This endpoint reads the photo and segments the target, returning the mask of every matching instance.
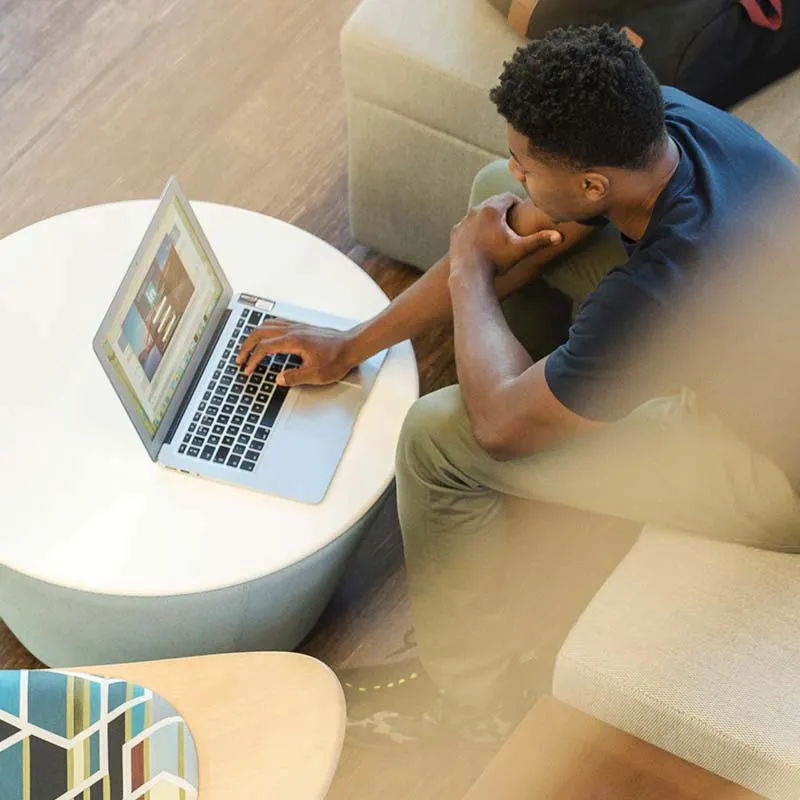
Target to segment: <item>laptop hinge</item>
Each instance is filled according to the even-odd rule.
[[[275,301],[268,299],[259,297],[252,295],[241,293],[239,296],[239,300],[242,304],[254,307],[268,313],[272,311],[276,305]]]
[[[183,416],[190,401],[193,396],[199,382],[204,373],[209,360],[215,348],[221,334],[226,324],[232,313],[230,308],[226,308],[222,314],[204,355],[200,364],[194,376],[191,384],[184,396],[179,409],[165,438],[163,444],[171,444],[174,436],[182,420]]]

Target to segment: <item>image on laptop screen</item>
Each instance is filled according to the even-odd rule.
[[[173,196],[142,251],[144,255],[133,265],[134,277],[120,305],[114,309],[112,322],[102,346],[151,438],[155,436],[224,289],[178,198]]]

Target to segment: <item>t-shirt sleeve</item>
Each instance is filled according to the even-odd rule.
[[[568,340],[548,357],[545,367],[545,378],[552,393],[566,407],[580,416],[597,422],[610,422],[622,418],[646,400],[659,394],[647,364],[637,363],[634,356],[641,351],[642,340],[646,338],[650,325],[658,316],[660,308],[633,280],[625,271],[619,271],[606,276],[583,306],[571,328]]]

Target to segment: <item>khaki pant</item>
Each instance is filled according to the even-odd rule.
[[[412,408],[404,424],[397,452],[398,503],[416,631],[423,663],[439,686],[463,703],[477,707],[492,701],[499,679],[513,655],[505,593],[505,547],[504,498],[510,496],[560,504],[644,523],[651,523],[719,539],[779,550],[800,551],[800,503],[785,474],[769,460],[755,453],[711,413],[698,408],[694,395],[686,389],[678,396],[652,399],[622,420],[530,456],[507,462],[495,461],[477,444],[457,385],[422,397]],[[610,268],[625,261],[625,254],[614,231],[606,228],[585,247],[550,267],[542,280],[580,304]],[[487,166],[474,180],[471,205],[504,191],[522,191],[502,161]],[[519,303],[512,308],[516,314],[525,308]],[[534,519],[529,534],[536,536]]]

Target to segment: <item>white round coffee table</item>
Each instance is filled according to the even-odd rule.
[[[155,209],[155,201],[136,201],[82,209],[37,223],[0,241],[0,351],[3,373],[0,406],[0,616],[32,653],[51,667],[132,661],[255,649],[291,649],[316,622],[353,550],[393,477],[395,447],[404,417],[419,393],[416,361],[408,341],[391,349],[356,424],[353,436],[323,503],[307,505],[174,473],[152,464],[92,352],[92,338]],[[270,217],[227,206],[194,202],[195,212],[235,290],[249,291],[358,320],[373,316],[388,300],[375,283],[347,257],[309,233]]]

